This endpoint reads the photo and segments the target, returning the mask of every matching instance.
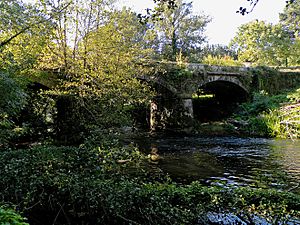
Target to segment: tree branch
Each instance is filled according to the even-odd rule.
[[[5,40],[1,42],[0,43],[0,49],[9,43],[14,39],[20,35],[24,33],[28,30],[37,25],[41,24],[50,20],[56,16],[57,15],[63,12],[72,2],[71,1],[67,4],[61,9],[57,12],[53,13],[48,19],[43,19],[37,22],[30,25],[29,25],[18,32]]]

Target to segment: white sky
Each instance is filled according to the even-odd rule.
[[[194,0],[193,3],[194,12],[198,13],[202,11],[213,18],[212,22],[208,24],[206,34],[209,39],[209,44],[222,44],[227,45],[234,36],[237,31],[237,28],[242,24],[255,20],[255,19],[262,20],[273,23],[278,23],[279,19],[279,13],[283,12],[285,5],[285,0],[260,0],[252,13],[244,16],[236,13],[240,6],[248,6],[248,2],[245,0]],[[147,8],[151,8],[153,1],[151,0],[120,0],[123,5],[130,7],[138,12],[142,12],[143,9]]]
[[[185,0],[188,2],[193,1],[193,6],[195,14],[202,12],[212,17],[212,22],[208,24],[206,34],[208,37],[209,44],[220,44],[227,45],[230,41],[235,35],[239,26],[245,23],[255,20],[255,19],[262,20],[273,23],[273,24],[278,23],[279,19],[279,13],[283,12],[285,5],[285,0],[260,0],[253,12],[244,16],[236,13],[240,6],[249,6],[246,0]],[[120,0],[120,6],[126,6],[131,8],[139,13],[142,13],[144,9],[153,7],[153,0]],[[35,0],[23,0],[26,2],[32,2]]]

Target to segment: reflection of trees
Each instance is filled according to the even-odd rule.
[[[296,192],[300,191],[298,184],[300,180],[300,150],[300,141],[280,140],[269,141],[264,139],[243,139],[239,140],[234,138],[227,139],[221,138],[199,139],[190,138],[184,139],[179,137],[161,140],[155,144],[154,152],[162,157],[154,167],[164,174],[169,174],[172,178],[181,182],[190,182],[194,180],[201,180],[208,184],[212,184],[228,186],[232,185],[237,186],[251,186],[257,188],[272,188]]]
[[[274,162],[272,163],[277,162],[282,169],[286,176],[285,179],[289,181],[288,182],[292,184],[290,188],[290,190],[299,189],[300,171],[300,141],[282,140],[275,140],[272,146],[272,151],[270,157],[270,159]]]
[[[221,163],[217,159],[216,157],[208,153],[204,152],[179,152],[175,154],[165,154],[161,162],[160,166],[162,170],[171,175],[171,177],[177,178],[180,180],[191,181],[197,179],[206,179],[210,177],[217,176],[222,176],[224,172],[224,169]]]
[[[300,141],[281,140],[279,141],[275,141],[276,145],[272,146],[273,153],[275,157],[280,157],[279,162],[287,172],[291,173],[295,176],[299,178],[300,178],[300,150],[299,152],[300,146]]]

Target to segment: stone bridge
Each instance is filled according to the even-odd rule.
[[[213,66],[198,64],[190,64],[178,65],[175,63],[161,63],[149,66],[149,68],[155,68],[147,75],[140,76],[140,79],[147,81],[156,89],[157,95],[151,103],[150,110],[150,125],[152,130],[165,129],[188,128],[192,126],[195,116],[195,111],[201,111],[201,103],[197,102],[197,97],[200,93],[207,95],[214,96],[215,107],[224,107],[223,111],[229,110],[229,106],[234,107],[239,103],[247,100],[254,92],[263,90],[271,94],[275,94],[281,90],[298,86],[300,86],[300,68],[285,68],[277,69],[265,67],[237,67]],[[207,113],[213,115],[213,111]]]

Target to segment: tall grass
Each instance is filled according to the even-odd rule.
[[[247,126],[243,128],[244,130],[251,134],[257,134],[265,136],[273,137],[288,138],[293,139],[300,138],[300,88],[286,91],[278,95],[270,96],[266,92],[262,92],[254,94],[253,101],[248,103],[242,104],[239,111],[235,116],[235,119],[242,120],[247,122]]]

